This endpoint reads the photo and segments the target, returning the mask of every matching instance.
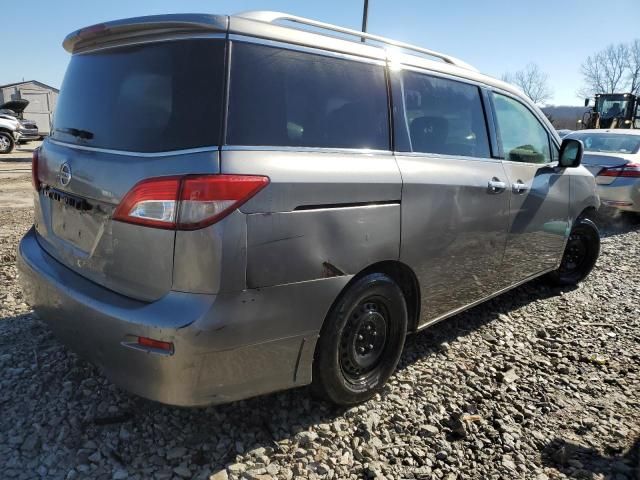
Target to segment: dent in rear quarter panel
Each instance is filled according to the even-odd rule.
[[[587,208],[592,207],[596,209],[600,208],[600,200],[597,193],[595,179],[591,173],[583,167],[569,168],[565,169],[565,174],[570,174],[570,218],[572,222]]]
[[[246,215],[239,211],[235,211],[221,221],[202,229],[191,231],[176,231],[173,278],[172,290],[194,293],[202,293],[213,294],[218,293],[240,291],[246,288],[245,276],[246,268]]]
[[[248,214],[248,251],[247,286],[251,288],[290,283],[357,273],[371,264],[385,260],[394,260],[398,258],[400,215],[400,203],[389,205],[376,205],[359,207],[323,209],[265,214]]]
[[[232,149],[222,151],[221,168],[223,173],[263,175],[270,177],[270,185],[240,208],[247,214],[247,286],[253,288],[307,281],[316,279],[354,274],[371,264],[385,260],[397,260],[399,256],[400,238],[400,203],[402,182],[395,158],[390,153],[350,151],[264,151]]]
[[[197,365],[198,384],[216,390],[235,389],[234,385],[250,386],[253,393],[271,391],[309,383],[311,379],[311,369],[315,345],[319,331],[331,305],[340,292],[352,277],[346,275],[335,277],[263,288],[249,289],[236,293],[218,294],[210,312],[185,329],[183,334],[188,335],[190,348],[202,353]]]

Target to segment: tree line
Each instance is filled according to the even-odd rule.
[[[583,78],[583,86],[576,92],[578,96],[587,98],[592,97],[597,93],[632,93],[640,96],[640,38],[627,43],[612,44],[588,57],[581,65],[581,71]],[[521,70],[512,73],[508,72],[502,75],[500,79],[517,86],[536,104],[546,104],[553,98],[553,91],[549,84],[548,76],[536,63],[530,63]]]

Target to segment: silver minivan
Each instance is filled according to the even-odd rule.
[[[97,365],[118,385],[141,396],[174,405],[211,405],[311,383],[314,392],[338,404],[353,404],[370,398],[394,372],[406,336],[541,275],[558,284],[577,284],[589,274],[599,253],[599,232],[590,218],[599,204],[593,176],[580,165],[583,144],[576,140],[561,141],[543,114],[520,91],[450,56],[383,38],[272,11],[233,15],[162,15],[110,22],[75,31],[63,41],[72,54],[55,112],[54,129],[33,159],[35,223],[19,245],[20,278],[29,302],[62,341]]]

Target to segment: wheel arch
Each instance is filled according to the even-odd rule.
[[[317,396],[341,405],[352,405],[369,399],[375,392],[380,390],[394,370],[401,355],[406,334],[415,329],[418,323],[420,299],[418,281],[412,269],[405,264],[396,260],[387,260],[371,264],[351,277],[336,296],[327,312],[317,338],[309,364],[310,369],[311,391]],[[342,332],[340,325],[344,326],[348,318],[340,317],[337,325],[331,317],[345,297],[349,297],[350,290],[367,276],[371,276],[381,282],[383,274],[398,285],[406,303],[408,316],[406,328],[398,323],[395,335],[391,335],[391,349],[375,368],[373,376],[363,384],[366,389],[344,387],[349,384],[344,378],[340,365],[340,336]],[[394,303],[396,309],[400,307],[396,293]],[[385,288],[391,287],[387,280]]]
[[[374,263],[363,269],[351,278],[351,280],[345,285],[332,303],[323,322],[323,325],[335,306],[349,288],[359,279],[368,274],[375,273],[382,273],[387,275],[397,283],[401,290],[405,299],[407,305],[408,321],[407,331],[411,332],[416,330],[419,322],[420,314],[420,291],[418,279],[412,269],[404,263],[396,260],[387,260]]]
[[[586,207],[576,216],[575,223],[582,219],[587,219],[595,222],[597,219],[597,213],[598,211],[596,207],[592,205],[590,205]]]
[[[371,273],[382,273],[386,274],[396,282],[402,291],[407,305],[408,321],[408,326],[407,330],[410,332],[416,330],[419,322],[420,314],[420,293],[419,282],[414,272],[409,266],[402,262],[398,261],[382,261],[369,266],[360,272],[356,277],[359,277]]]

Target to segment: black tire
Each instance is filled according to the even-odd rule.
[[[600,236],[598,228],[593,221],[585,218],[578,220],[573,227],[570,234],[560,266],[557,270],[548,275],[549,280],[554,284],[560,286],[576,285],[586,278],[594,267],[600,252]]]
[[[13,136],[9,133],[4,131],[0,131],[0,154],[7,154],[12,152],[15,146],[15,142]]]
[[[333,307],[325,321],[316,347],[313,368],[312,392],[316,395],[339,405],[353,405],[366,401],[382,388],[395,369],[402,352],[406,335],[408,314],[405,299],[399,286],[387,275],[379,273],[372,273],[357,279],[341,296]]]

